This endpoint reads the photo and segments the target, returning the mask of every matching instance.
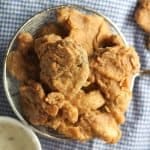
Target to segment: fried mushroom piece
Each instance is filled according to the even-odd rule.
[[[146,32],[150,33],[150,25],[149,27],[150,21],[150,1],[148,0],[139,0],[138,6],[135,12],[135,20],[138,25]]]
[[[89,67],[87,54],[85,50],[80,46],[75,43],[70,39],[69,38],[57,42],[53,44],[49,44],[43,55],[40,60],[40,66],[41,70],[40,75],[41,81],[49,86],[51,89],[56,90],[60,92],[66,96],[74,96],[80,89],[85,83],[88,77],[89,73]]]
[[[28,121],[34,125],[45,125],[46,121],[47,123],[48,116],[43,110],[41,106],[42,102],[44,101],[45,95],[44,91],[41,85],[41,84],[31,80],[32,81],[28,81],[25,85],[21,85],[19,91],[20,91],[20,95],[21,99],[20,101],[22,112],[23,110],[23,114],[27,119]]]
[[[127,77],[128,76],[133,75],[139,72],[140,65],[139,60],[139,58],[134,48],[130,48],[119,46],[113,46],[115,47],[111,47],[101,48],[99,50],[94,53],[93,58],[91,61],[91,68],[95,69],[95,72],[102,74],[102,75],[107,77],[116,81],[121,81]]]
[[[23,82],[29,79],[38,80],[39,78],[39,63],[36,54],[34,53],[33,44],[33,38],[31,34],[27,32],[23,32],[19,34],[17,38],[16,50],[10,52],[7,58],[7,68],[11,75],[17,79],[18,80]]]
[[[134,49],[117,46],[114,47],[109,47],[98,49],[95,53],[91,62],[90,66],[93,71],[93,75],[95,76],[95,81],[99,87],[99,89],[104,95],[106,99],[106,103],[105,107],[107,112],[111,112],[118,124],[122,124],[125,120],[124,116],[124,112],[128,109],[127,108],[132,96],[130,90],[132,82],[132,79],[135,74],[139,72],[140,65],[139,62],[139,58]]]
[[[18,50],[14,51],[11,51],[7,57],[7,68],[11,75],[17,79],[17,80],[25,82],[26,81],[29,79],[31,79],[38,80],[39,78],[39,69],[38,65],[39,63],[35,54],[33,53],[29,53],[31,54],[27,56],[23,56],[21,52]]]
[[[108,36],[109,36],[111,32],[103,18],[94,14],[90,15],[81,13],[81,12],[72,8],[66,7],[62,8],[57,10],[57,21],[69,30],[69,34],[68,36],[81,45],[87,50],[88,55],[91,55],[93,52],[94,46],[95,46],[99,45],[96,43],[99,43]]]

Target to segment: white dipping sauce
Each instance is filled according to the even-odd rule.
[[[0,125],[0,150],[36,150],[36,146],[35,146],[36,144],[32,138],[32,137],[29,136],[25,130],[25,129],[20,126],[17,126],[13,124],[10,124],[6,122],[1,122]]]

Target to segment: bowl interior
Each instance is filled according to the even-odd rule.
[[[23,123],[28,124],[28,123],[23,117],[21,113],[21,111],[19,103],[19,96],[18,85],[19,85],[18,81],[11,77],[9,73],[7,72],[6,67],[7,55],[8,55],[10,51],[12,51],[15,46],[15,40],[18,34],[21,32],[25,31],[31,33],[33,36],[39,28],[44,24],[50,21],[55,21],[56,19],[56,9],[60,8],[61,7],[66,7],[64,6],[59,6],[57,7],[48,9],[38,13],[27,21],[17,32],[13,38],[10,44],[6,53],[6,58],[4,63],[3,76],[4,86],[7,98],[13,110],[17,116]],[[83,7],[77,6],[67,6],[69,7],[73,7],[85,13],[92,14],[94,13],[98,15],[103,17],[109,25],[112,31],[116,34],[120,35],[120,36],[126,45],[128,45],[127,44],[124,37],[120,31],[118,29],[114,23],[102,14],[100,12],[99,14],[95,12],[94,11]],[[40,134],[50,138],[61,139],[68,139],[62,135],[59,134],[53,130],[43,127],[30,125],[30,126],[32,129]]]

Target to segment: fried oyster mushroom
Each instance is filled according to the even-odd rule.
[[[89,55],[91,55],[93,52],[94,48],[98,48],[96,47],[101,43],[103,43],[104,39],[106,39],[109,35],[110,37],[111,32],[107,24],[102,17],[98,16],[94,14],[90,15],[86,14],[84,14],[75,9],[67,7],[65,7],[57,10],[57,21],[61,24],[68,29],[69,33],[68,37],[70,37],[76,42],[84,47]]]
[[[17,79],[18,80],[23,82],[28,80],[31,79],[37,80],[39,77],[39,62],[35,53],[34,54],[33,45],[33,38],[31,34],[26,32],[22,32],[24,33],[20,33],[17,38],[17,43],[16,50],[9,53],[8,57],[7,58],[7,68],[11,75]]]
[[[99,87],[101,92],[105,95],[106,101],[105,110],[112,113],[118,123],[121,124],[125,121],[124,114],[125,111],[126,113],[127,108],[132,96],[130,87],[131,89],[132,80],[133,76],[137,74],[139,72],[140,66],[139,62],[139,58],[137,54],[133,48],[129,48],[120,46],[114,46],[116,47],[111,47],[101,48],[96,51],[90,63],[90,66],[93,71],[92,72],[95,79],[95,81]]]
[[[72,94],[71,93],[72,96],[77,93],[80,89],[85,83],[88,77],[89,73],[89,67],[87,54],[85,50],[80,46],[75,43],[69,38],[57,42],[53,44],[49,43],[46,47],[45,52],[40,59],[40,69],[41,67],[40,77],[41,81],[47,85],[51,89],[56,90],[62,93],[66,96],[71,92]]]
[[[149,27],[150,21],[150,1],[148,0],[139,0],[137,10],[136,8],[135,15],[135,20],[140,27],[146,32],[150,33],[150,25]]]
[[[30,80],[25,84],[21,85],[19,89],[21,100],[20,102],[23,113],[23,114],[27,119],[28,121],[34,125],[44,125],[48,119],[48,115],[46,114],[42,108],[42,103],[44,102],[45,94],[45,93],[40,83],[38,83],[32,80]]]
[[[131,75],[135,74],[139,72],[140,65],[139,62],[139,58],[134,48],[129,48],[122,46],[116,46],[112,47],[100,48],[96,51],[95,52],[91,61],[91,66],[96,69],[98,73],[102,74],[102,75],[114,80],[119,81],[120,81]]]

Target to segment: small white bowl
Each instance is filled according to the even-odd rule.
[[[15,119],[8,117],[0,116],[0,150],[34,150],[42,150],[40,142],[35,133],[30,129],[26,126],[25,127],[22,123]]]

